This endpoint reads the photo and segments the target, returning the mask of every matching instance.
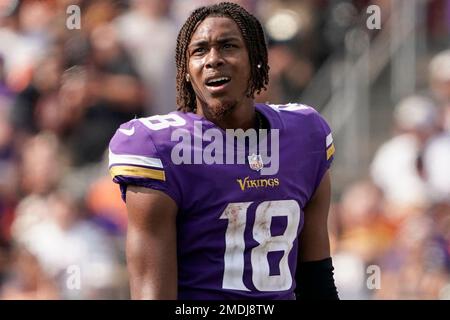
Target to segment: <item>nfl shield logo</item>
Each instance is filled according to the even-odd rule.
[[[250,168],[253,170],[254,170],[258,171],[262,169],[264,165],[263,162],[261,155],[251,154],[253,155],[248,156],[249,164]]]

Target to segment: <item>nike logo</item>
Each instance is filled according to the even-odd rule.
[[[135,128],[134,126],[130,129],[122,129],[124,128],[119,129],[120,132],[128,136],[132,136],[135,132]]]

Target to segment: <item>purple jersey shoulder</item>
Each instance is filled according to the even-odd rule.
[[[122,197],[125,201],[126,190],[128,185],[135,185],[154,189],[162,191],[166,193],[179,203],[181,195],[174,188],[170,169],[171,165],[170,158],[167,154],[168,151],[175,142],[171,141],[171,133],[174,128],[186,125],[187,121],[177,113],[171,113],[166,115],[160,115],[144,118],[134,119],[121,125],[112,138],[109,145],[109,170],[114,182],[120,185],[122,193]]]
[[[316,145],[320,150],[324,150],[329,167],[333,159],[334,153],[334,146],[333,142],[332,131],[328,123],[322,115],[315,109],[313,107],[302,104],[289,103],[284,105],[269,104],[265,105],[259,105],[258,110],[262,111],[268,107],[276,112],[266,112],[265,115],[271,117],[274,121],[278,117],[280,122],[280,126],[287,131],[287,137],[288,139],[291,135],[293,140],[309,138],[312,140],[311,143]],[[298,136],[299,131],[307,133],[307,136]]]

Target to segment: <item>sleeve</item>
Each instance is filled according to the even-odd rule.
[[[318,174],[316,179],[315,186],[314,190],[316,190],[320,183],[326,171],[330,168],[332,163],[334,159],[335,148],[332,134],[331,129],[326,120],[316,111],[317,121],[316,125],[318,126],[319,132],[317,136],[317,145],[318,145],[322,155],[320,157]]]
[[[128,185],[140,186],[157,190],[164,192],[174,200],[179,206],[180,202],[180,194],[171,176],[168,166],[164,165],[161,155],[159,154],[153,141],[150,132],[141,126],[134,119],[120,126],[111,140],[109,146],[109,171],[113,181],[120,185],[122,199],[126,202],[126,191]]]

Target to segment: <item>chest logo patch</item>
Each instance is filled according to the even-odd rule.
[[[264,164],[261,155],[257,155],[253,153],[252,155],[248,156],[249,165],[252,170],[259,171],[264,167]]]

